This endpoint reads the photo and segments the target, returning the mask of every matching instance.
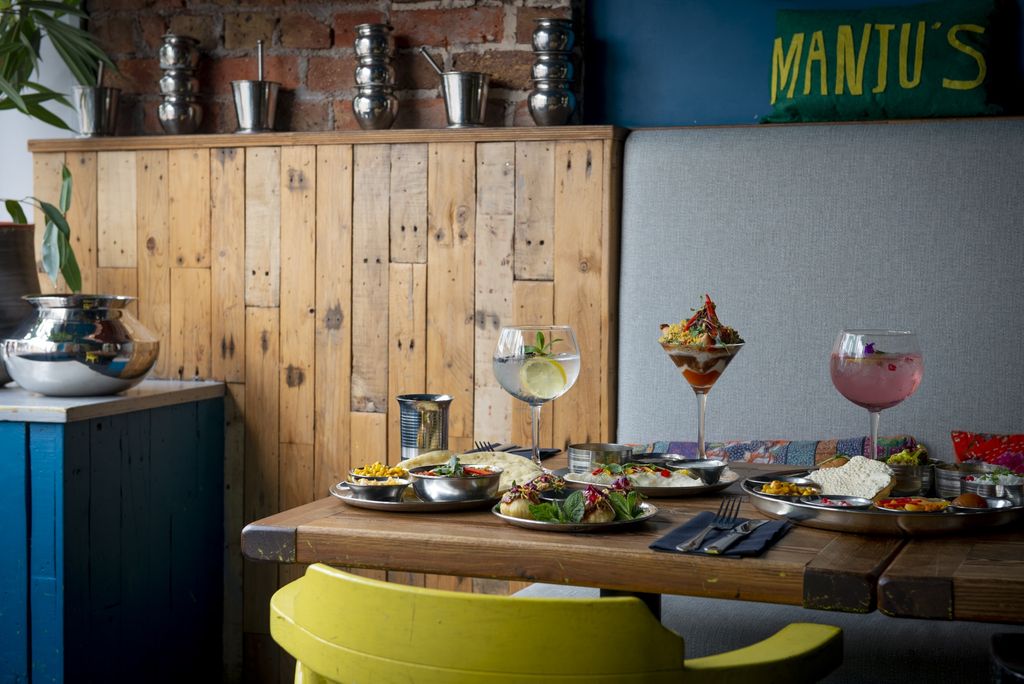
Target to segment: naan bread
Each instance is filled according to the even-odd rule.
[[[458,456],[461,463],[468,465],[475,464],[498,467],[502,469],[499,485],[499,492],[504,492],[512,486],[513,482],[522,484],[542,474],[543,470],[534,464],[531,459],[516,455],[502,452],[476,452],[468,454],[457,454],[448,450],[440,450],[423,454],[401,462],[401,466],[407,469],[431,465],[441,465],[447,463],[453,454]]]

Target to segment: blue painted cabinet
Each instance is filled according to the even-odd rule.
[[[94,402],[82,410],[66,410],[63,422],[41,422],[54,417],[34,410],[8,411],[3,401],[12,390],[0,390],[0,461],[0,682],[205,681],[219,679],[221,652],[223,513],[223,387],[205,382],[203,391],[172,392],[155,380],[139,387],[146,400],[124,395],[111,405]],[[38,405],[59,400],[34,397]]]

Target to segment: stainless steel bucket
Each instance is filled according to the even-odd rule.
[[[80,137],[113,136],[116,131],[119,97],[121,91],[117,88],[81,86],[74,86],[74,105],[78,115]]]
[[[476,127],[483,125],[486,111],[490,74],[478,72],[445,72],[442,76],[442,91],[444,96],[448,128]]]
[[[274,130],[278,93],[280,84],[276,82],[260,80],[238,80],[232,82],[232,87],[238,127],[236,133],[249,133],[268,132]]]

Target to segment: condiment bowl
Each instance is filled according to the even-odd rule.
[[[693,471],[701,480],[704,485],[713,485],[718,483],[727,466],[725,462],[718,460],[687,460],[685,461],[675,461],[668,464],[671,468],[679,468]]]
[[[487,469],[491,471],[490,475],[471,476],[467,475],[457,477],[425,474],[441,466],[425,466],[412,469],[410,475],[414,491],[421,500],[435,502],[448,502],[491,499],[497,497],[500,477],[502,470],[492,466],[465,464],[463,467]]]
[[[355,476],[366,483],[361,483],[351,480],[344,482],[355,498],[364,500],[381,501],[401,501],[406,489],[410,485],[410,480],[396,479],[396,484],[379,484],[386,481],[386,478],[380,479]],[[369,484],[370,481],[378,484]]]

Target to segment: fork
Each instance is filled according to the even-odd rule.
[[[741,499],[735,496],[725,496],[722,501],[716,514],[709,525],[691,539],[676,546],[677,551],[692,551],[699,548],[706,536],[714,530],[728,530],[732,528],[736,521]]]
[[[486,452],[493,451],[496,446],[498,446],[498,443],[491,442],[485,441],[474,441],[474,447],[473,452]]]

